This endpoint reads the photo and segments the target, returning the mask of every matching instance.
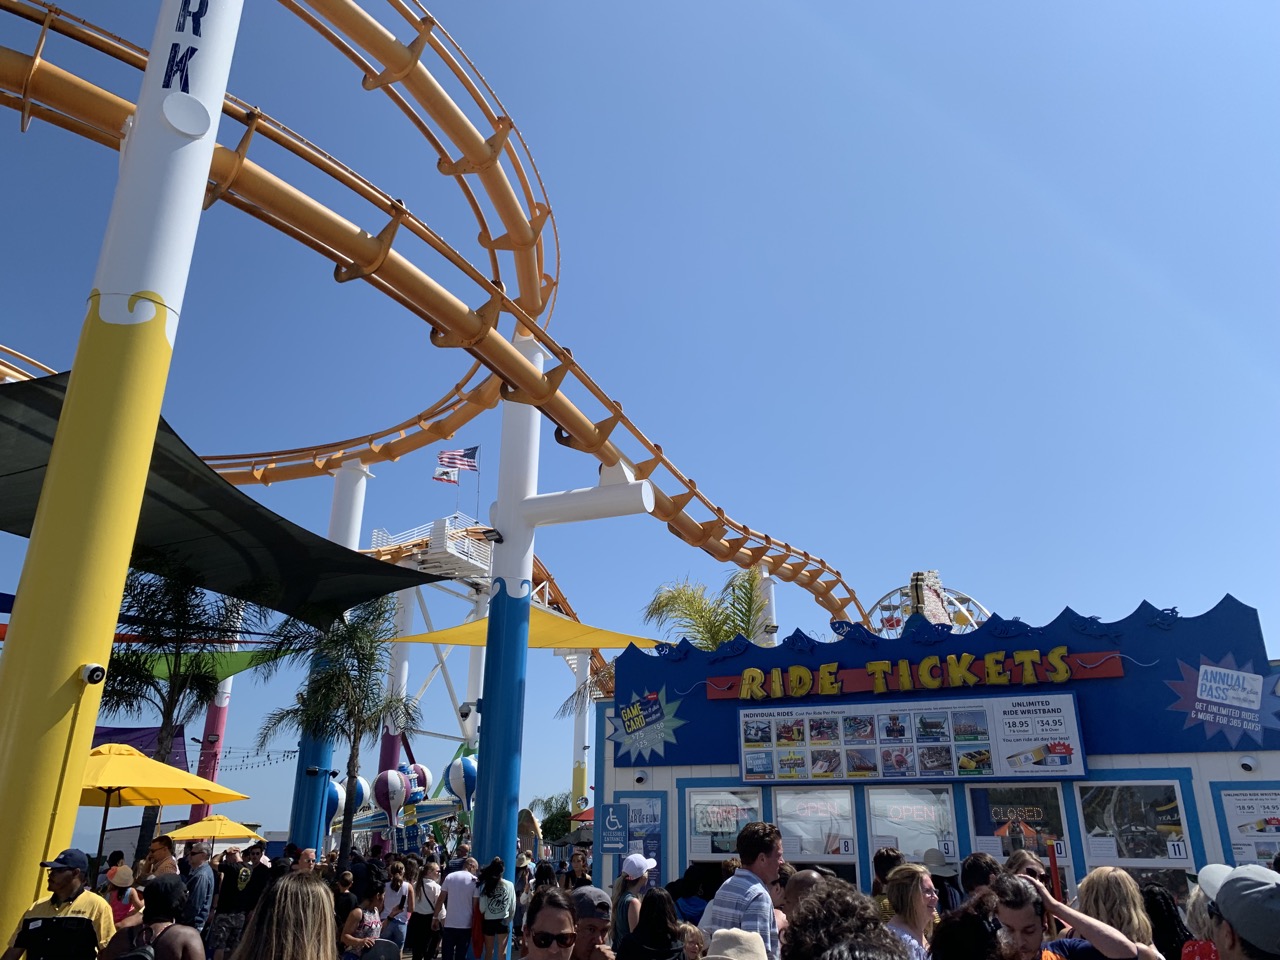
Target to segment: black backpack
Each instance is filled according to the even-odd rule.
[[[124,954],[119,955],[118,960],[156,960],[154,945],[171,929],[178,924],[172,923],[162,931],[149,943],[137,945]]]

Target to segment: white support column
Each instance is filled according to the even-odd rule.
[[[290,840],[302,848],[320,848],[326,829],[323,823],[327,774],[332,767],[332,744],[305,736],[300,739],[289,831]],[[352,549],[359,548],[367,480],[373,476],[366,466],[357,460],[343,462],[336,472],[328,535],[330,540]],[[312,774],[307,773],[308,769],[319,771]]]
[[[481,716],[480,745],[475,805],[474,848],[515,862],[529,623],[532,587],[534,530],[541,525],[650,512],[654,505],[654,491],[648,481],[607,483],[594,488],[542,495],[536,494],[540,410],[535,406],[507,400],[503,404],[498,498],[490,514],[498,536],[493,548],[493,588],[490,600]],[[516,336],[515,347],[541,371],[545,357],[533,338]]]
[[[575,813],[580,812],[590,805],[588,765],[589,741],[589,709],[575,712],[572,769],[571,802]],[[572,657],[576,684],[579,689],[588,681],[591,658],[588,651],[580,651]],[[581,802],[585,797],[586,803]]]
[[[485,646],[470,648],[466,700],[473,705],[479,701],[482,695],[485,660]],[[463,736],[471,749],[478,748],[479,712],[473,708],[471,714],[464,720],[459,717]],[[485,591],[477,589],[473,603],[473,609],[465,622],[483,619],[488,613],[489,597]]]
[[[761,577],[759,586],[764,608],[763,614],[764,628],[762,636],[752,638],[758,645],[768,647],[775,646],[777,642],[777,632],[778,626],[775,595],[776,581],[766,566],[759,566]]]

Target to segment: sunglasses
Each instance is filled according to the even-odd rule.
[[[1224,918],[1218,906],[1214,900],[1206,900],[1206,910],[1208,915],[1211,920],[1220,920]]]
[[[1033,869],[1026,869],[1022,871],[1025,876],[1031,877],[1042,882],[1046,879],[1047,875],[1045,872]]]
[[[556,934],[540,931],[535,931],[531,935],[532,944],[539,949],[548,949],[554,941],[560,948],[570,948],[575,944],[577,937],[576,932]]]

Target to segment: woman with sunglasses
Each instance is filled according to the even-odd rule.
[[[526,960],[567,960],[571,956],[576,938],[576,915],[571,901],[563,891],[551,887],[536,892],[526,910],[524,936],[527,953]]]
[[[1004,865],[1005,871],[1013,875],[1025,876],[1047,887],[1052,886],[1047,867],[1032,850],[1021,848],[1014,851],[1006,860]],[[1056,919],[1050,916],[1046,920],[1046,936],[1052,940],[1062,935],[1063,929]]]
[[[928,960],[928,934],[931,930],[938,897],[927,868],[920,864],[908,863],[896,868],[889,874],[884,890],[895,913],[885,927],[900,939],[906,948],[911,960]]]

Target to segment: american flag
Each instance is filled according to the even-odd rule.
[[[438,452],[438,462],[440,466],[455,468],[461,470],[478,471],[478,458],[479,446],[457,450]]]
[[[433,480],[457,485],[459,482],[459,472],[457,468],[436,467],[433,476]]]

